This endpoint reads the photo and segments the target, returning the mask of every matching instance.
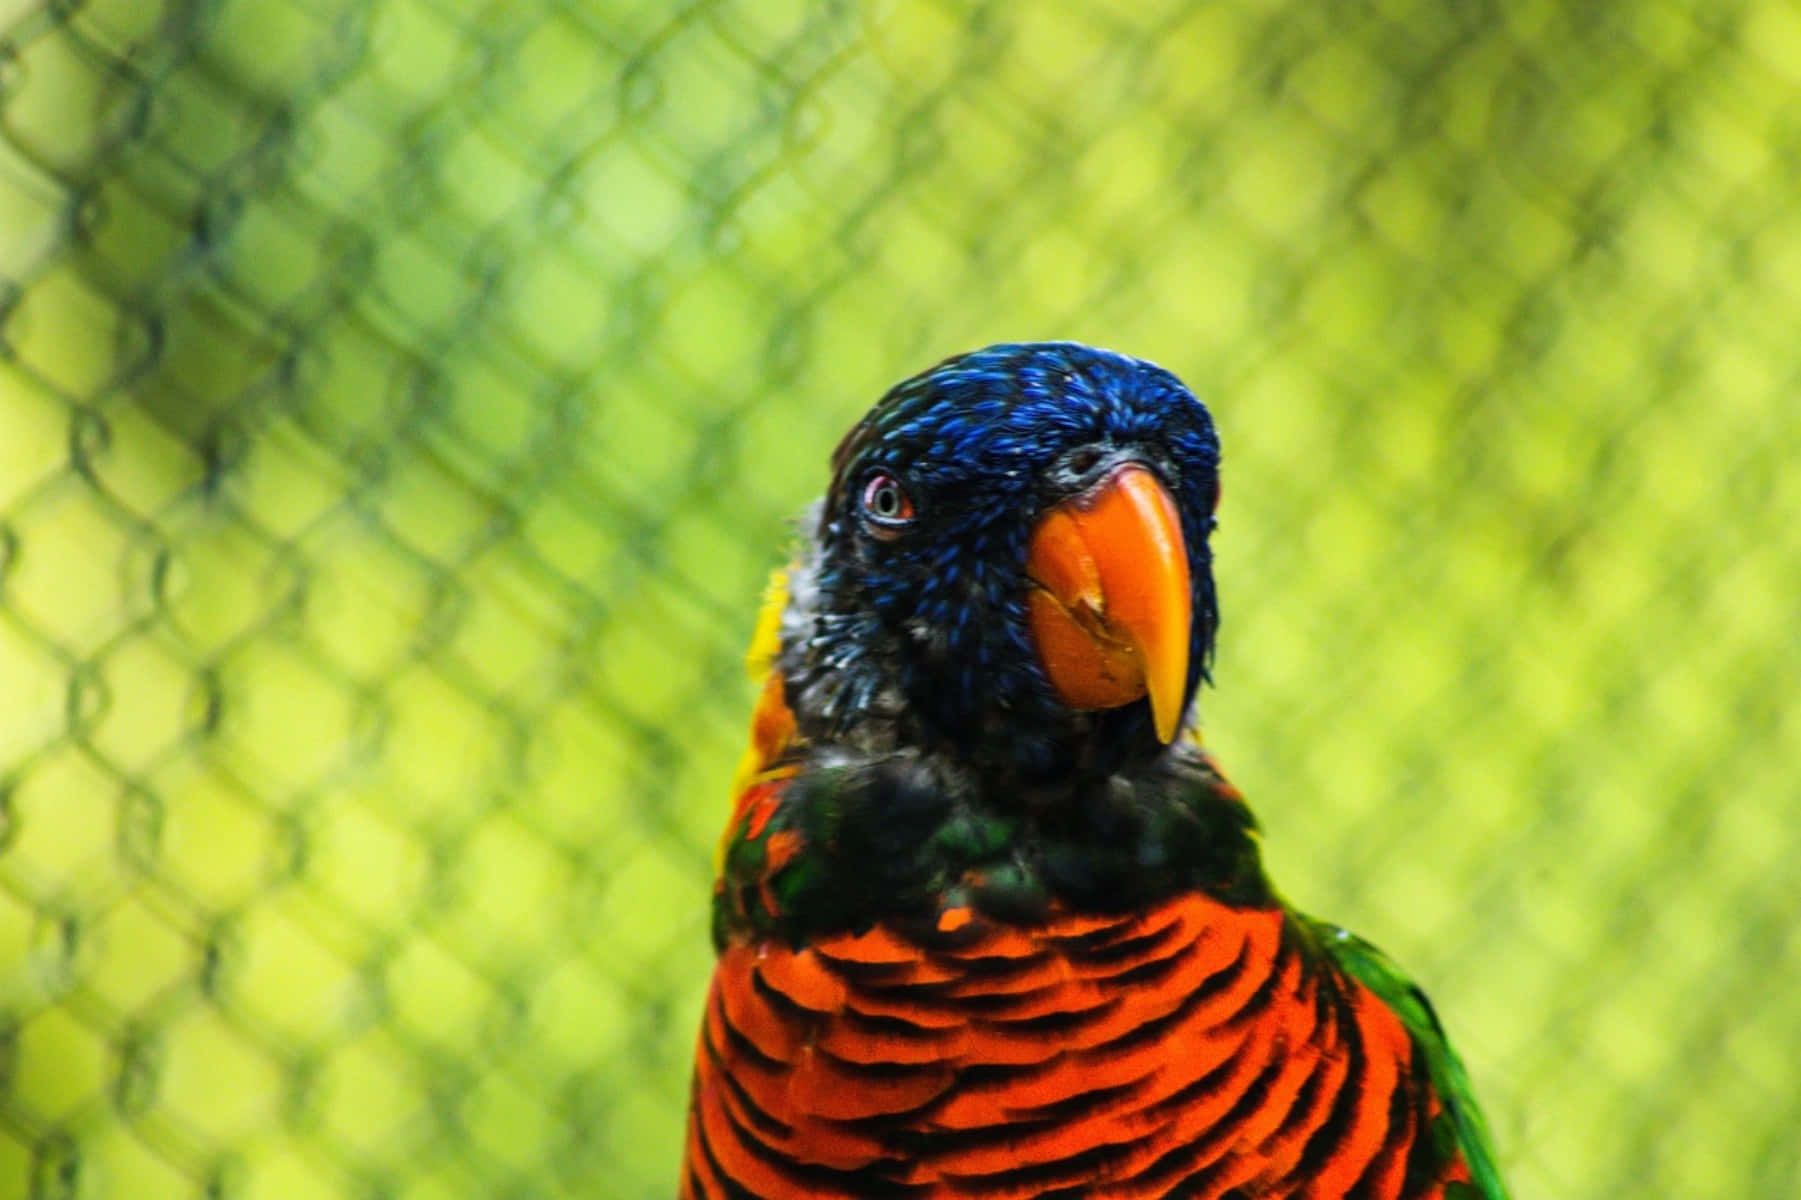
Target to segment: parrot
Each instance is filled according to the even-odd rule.
[[[1209,410],[1173,373],[1144,360],[1074,342],[1002,343],[951,358],[891,388],[836,446],[825,496],[803,514],[792,561],[773,575],[748,659],[760,683],[711,896],[716,961],[701,1016],[679,1184],[682,1198],[1433,1198],[1497,1200],[1507,1195],[1469,1078],[1424,993],[1370,942],[1287,907],[1263,873],[1255,818],[1200,741],[1195,694],[1208,681],[1219,616],[1210,543],[1220,491],[1220,442]]]

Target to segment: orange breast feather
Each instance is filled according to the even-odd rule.
[[[709,996],[698,1057],[683,1195],[789,1197],[1085,1195],[1091,1197],[1440,1196],[1462,1167],[1437,1168],[1421,1143],[1436,1107],[1418,1086],[1410,1040],[1397,1020],[1358,985],[1313,963],[1291,935],[1281,911],[1233,909],[1198,894],[1186,894],[1143,914],[1061,917],[1028,931],[964,916],[948,922],[951,935],[927,948],[883,928],[825,939],[805,949],[745,942],[723,950]]]

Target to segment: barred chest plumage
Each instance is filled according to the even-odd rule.
[[[696,1075],[685,1196],[838,1197],[904,1196],[1265,1197],[1300,1196],[1436,1197],[1469,1177],[1448,1130],[1433,1128],[1443,1111],[1405,1029],[1385,1005],[1313,949],[1310,932],[1278,909],[1245,910],[1189,893],[1143,913],[1102,916],[1063,915],[1035,928],[1011,928],[959,909],[946,910],[924,941],[881,928],[828,938],[802,950],[752,941],[726,947],[709,997]]]

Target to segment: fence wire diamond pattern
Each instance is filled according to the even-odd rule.
[[[1801,19],[1788,4],[903,4],[393,0],[28,0],[0,6],[0,911],[0,1195],[45,1197],[668,1196],[703,980],[711,848],[750,703],[738,662],[761,586],[839,431],[891,381],[947,354],[1001,338],[1078,337],[1163,361],[1211,400],[1227,445],[1222,658],[1205,704],[1210,741],[1263,815],[1273,870],[1299,904],[1355,926],[1411,965],[1448,1014],[1521,1196],[1786,1195],[1801,1176],[1796,872],[1801,462]]]

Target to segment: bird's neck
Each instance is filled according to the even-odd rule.
[[[1032,925],[1056,913],[1122,912],[1191,890],[1233,905],[1262,908],[1277,903],[1262,874],[1251,815],[1241,799],[1197,747],[1184,742],[1136,772],[1052,785],[998,784],[943,756],[906,749],[879,756],[796,742],[746,780],[726,840],[715,910],[715,936],[721,945],[747,937],[772,937],[792,944],[883,923],[900,928],[932,929],[947,911],[966,908],[991,920]]]

